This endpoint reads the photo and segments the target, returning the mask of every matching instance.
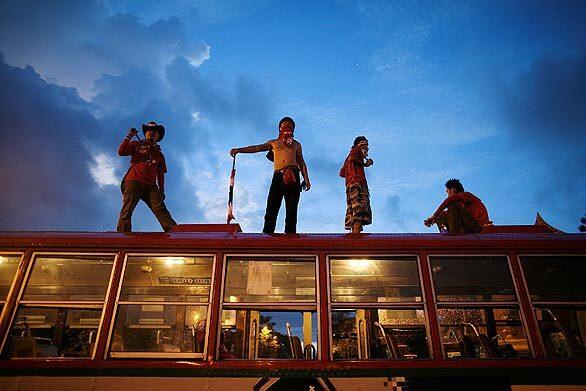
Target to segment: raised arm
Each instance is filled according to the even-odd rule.
[[[247,146],[247,147],[234,148],[230,150],[230,155],[234,156],[238,153],[255,153],[259,152],[268,151],[271,149],[270,142],[267,142],[262,144],[256,145]]]
[[[133,137],[138,133],[136,129],[132,128],[133,129],[130,129],[128,134],[123,140],[120,145],[118,149],[118,152],[119,156],[127,156],[131,155],[134,151],[135,150],[136,142],[135,141],[131,141],[132,137]]]
[[[303,157],[302,148],[300,143],[296,153],[296,159],[300,169],[300,171],[305,181],[305,190],[307,191],[311,188],[311,184],[309,179],[307,167]]]

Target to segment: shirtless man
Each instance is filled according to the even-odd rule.
[[[231,149],[229,153],[233,156],[239,153],[253,153],[269,151],[268,158],[274,162],[274,172],[267,200],[263,233],[274,233],[278,214],[283,198],[285,199],[286,216],[285,221],[285,233],[296,233],[297,215],[301,189],[308,191],[311,186],[305,162],[303,158],[301,144],[293,138],[295,123],[291,117],[283,117],[279,123],[279,135],[277,139],[270,140],[263,144]],[[300,182],[300,172],[304,179],[303,183]]]

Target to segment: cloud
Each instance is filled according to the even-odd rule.
[[[120,162],[113,157],[103,153],[97,153],[96,155],[92,156],[93,160],[89,167],[90,174],[96,183],[101,187],[112,185],[119,185],[121,179],[117,177],[116,172],[119,168]]]
[[[534,195],[537,206],[544,215],[555,216],[551,221],[554,225],[563,221],[578,221],[586,206],[586,180],[584,174],[586,163],[586,109],[586,56],[560,58],[553,56],[543,56],[535,61],[511,83],[502,83],[499,102],[515,153],[529,155],[535,166],[539,168],[539,175],[530,178],[537,181],[537,189]]]
[[[527,71],[519,75],[514,82],[506,87],[503,100],[503,109],[505,116],[509,123],[513,135],[522,137],[525,142],[552,145],[564,145],[577,143],[586,144],[586,109],[586,56],[571,58],[557,58],[553,56],[543,56],[535,61]]]
[[[193,66],[199,66],[210,58],[210,46],[200,38],[194,38],[187,33],[184,24],[176,17],[170,16],[166,19],[157,19],[149,23],[143,23],[134,15],[126,13],[111,14],[103,2],[52,1],[51,3],[25,2],[17,4],[3,4],[0,9],[0,45],[11,65],[31,65],[40,70],[43,77],[53,79],[61,85],[76,87],[83,98],[90,98],[93,94],[93,82],[103,74],[118,75],[132,68],[143,68],[160,77],[165,65],[176,57],[186,57]]]
[[[87,163],[92,160],[91,154],[84,148],[87,138],[102,133],[102,128],[90,112],[90,105],[78,96],[74,90],[45,82],[31,67],[24,68],[12,67],[1,61],[0,66],[0,82],[3,87],[0,91],[0,121],[2,128],[0,135],[0,180],[6,190],[0,202],[0,229],[94,229],[112,225],[115,218],[98,205],[103,204],[98,187],[89,175]]]

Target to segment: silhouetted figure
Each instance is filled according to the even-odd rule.
[[[455,234],[476,233],[481,232],[483,226],[492,225],[492,223],[489,219],[487,210],[485,206],[479,198],[469,192],[465,192],[463,186],[458,179],[450,179],[445,183],[446,191],[448,196],[437,209],[434,214],[423,222],[428,227],[436,223],[441,233]]]
[[[345,179],[346,185],[346,194],[347,206],[345,218],[345,229],[352,230],[352,233],[360,233],[365,225],[372,224],[372,213],[370,203],[370,196],[365,174],[364,168],[372,165],[374,160],[367,158],[369,149],[368,140],[363,136],[358,136],[354,141],[352,148],[341,169],[339,175]]]
[[[278,214],[283,198],[285,199],[286,216],[285,221],[285,233],[296,233],[297,215],[301,189],[308,191],[311,186],[305,162],[303,157],[301,144],[293,138],[295,123],[291,117],[283,117],[279,123],[279,135],[277,139],[270,140],[263,144],[231,149],[229,153],[233,156],[239,153],[254,153],[268,151],[267,157],[274,162],[274,172],[268,196],[263,233],[274,233]],[[300,171],[305,181],[300,183]]]
[[[164,175],[167,171],[164,157],[158,144],[163,139],[165,132],[165,128],[155,122],[150,122],[146,125],[142,124],[142,129],[145,139],[137,141],[131,141],[132,137],[137,136],[138,132],[135,128],[131,129],[120,145],[118,151],[119,156],[131,156],[130,166],[122,181],[121,189],[123,196],[123,204],[118,221],[117,232],[128,232],[132,231],[131,222],[132,214],[139,201],[143,200],[152,211],[164,230],[168,231],[177,225],[171,216],[164,202],[165,197],[164,190]]]

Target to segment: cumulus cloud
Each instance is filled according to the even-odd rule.
[[[26,2],[0,5],[0,47],[7,55],[0,54],[2,79],[0,119],[6,125],[2,132],[1,180],[12,190],[2,201],[1,229],[114,229],[122,197],[117,186],[127,168],[127,159],[115,155],[116,148],[129,128],[154,120],[165,125],[168,133],[162,143],[169,171],[166,180],[167,205],[178,222],[217,222],[223,202],[210,203],[210,197],[217,200],[217,191],[225,186],[219,179],[228,174],[222,165],[229,162],[227,151],[251,129],[268,129],[274,110],[272,91],[256,79],[243,75],[227,81],[217,74],[207,76],[198,68],[211,57],[211,46],[200,38],[188,33],[180,20],[170,15],[145,21],[129,13],[114,13],[101,1],[86,3],[63,1],[39,4]],[[140,204],[134,216],[133,227],[138,230],[158,230],[159,226],[150,212]],[[243,191],[243,204],[250,215],[241,214],[245,224],[261,213],[249,194]],[[194,180],[194,172],[211,172],[214,178],[211,182],[200,176]],[[210,162],[222,160],[214,150],[219,148],[225,161],[219,166]],[[11,135],[5,129],[13,129]]]
[[[12,67],[1,61],[0,66],[0,82],[3,87],[0,91],[0,121],[2,128],[0,135],[0,180],[6,190],[0,202],[0,228],[5,229],[94,229],[113,224],[114,217],[98,205],[103,204],[96,184],[88,174],[87,162],[91,161],[91,154],[84,148],[87,138],[102,133],[102,128],[90,112],[90,105],[78,96],[75,90],[47,83],[30,67],[24,68]]]
[[[166,19],[157,19],[148,23],[141,22],[135,15],[127,13],[111,14],[103,2],[81,2],[64,0],[49,2],[26,1],[16,4],[2,3],[0,10],[0,45],[10,63],[16,65],[31,65],[38,69],[44,78],[51,78],[62,85],[76,87],[83,97],[88,98],[93,95],[93,82],[103,74],[117,75],[131,68],[144,68],[159,76],[164,70],[164,65],[179,56],[188,58],[192,66],[199,66],[210,58],[210,46],[200,38],[193,38],[188,35],[182,22],[176,17],[170,16]]]

